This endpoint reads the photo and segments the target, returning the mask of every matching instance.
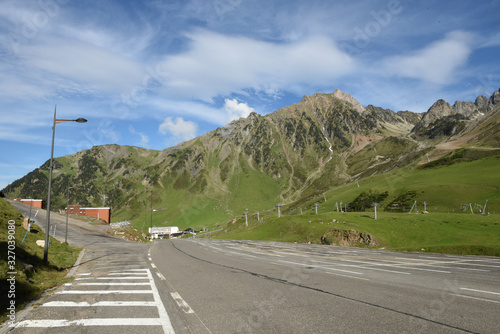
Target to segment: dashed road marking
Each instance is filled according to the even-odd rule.
[[[191,309],[191,308],[183,299],[177,292],[173,292],[171,293],[170,293],[172,297],[183,311],[188,314],[193,313],[195,312]]]

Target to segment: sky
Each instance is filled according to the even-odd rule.
[[[301,100],[303,96],[340,90],[353,96],[364,106],[371,104],[396,111],[405,110],[423,113],[437,100],[442,98],[452,104],[456,101],[474,101],[478,95],[490,96],[500,88],[500,18],[500,1],[418,0],[181,0],[0,0],[0,189],[39,167],[50,158],[54,109],[58,119],[86,118],[88,123],[67,122],[56,124],[54,158],[105,144],[129,145],[161,150],[206,133],[253,112],[264,115]]]

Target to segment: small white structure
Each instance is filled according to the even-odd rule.
[[[155,239],[160,238],[164,236],[169,236],[174,233],[179,233],[179,228],[176,226],[170,226],[166,227],[155,227],[149,228],[149,232],[151,236],[151,238]]]

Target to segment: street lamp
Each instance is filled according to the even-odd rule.
[[[54,114],[53,126],[52,128],[53,132],[52,136],[51,155],[49,169],[49,177],[48,192],[47,207],[47,211],[46,218],[47,216],[46,232],[44,250],[44,262],[48,262],[48,249],[50,229],[50,217],[51,195],[51,186],[52,180],[53,160],[54,146],[55,132],[55,125],[59,123],[73,121],[79,123],[84,123],[88,121],[84,118],[70,119],[56,119],[56,107],[55,105]]]

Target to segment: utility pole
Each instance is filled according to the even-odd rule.
[[[69,181],[68,179],[67,194],[67,200],[66,217],[66,224],[65,239],[65,243],[67,243],[68,229],[68,225],[69,207],[70,189],[72,188],[74,188],[69,186]]]
[[[155,196],[151,193],[153,192],[151,192],[150,200],[151,212],[150,227],[152,232],[152,227],[153,227],[152,223],[153,215],[153,196]]]
[[[374,218],[376,221],[377,217],[377,208],[379,205],[378,203],[374,202],[375,203],[372,203],[373,208],[374,206]]]
[[[280,218],[280,213],[281,215],[280,210],[280,209],[282,205],[281,203],[277,204],[276,206],[278,209],[278,218]]]

